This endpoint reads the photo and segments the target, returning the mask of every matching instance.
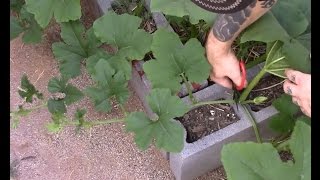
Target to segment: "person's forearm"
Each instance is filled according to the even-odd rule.
[[[220,53],[225,53],[231,49],[232,44],[235,39],[241,32],[243,30],[258,19],[263,15],[275,4],[276,0],[257,0],[244,9],[238,12],[229,14],[219,14],[213,26],[211,31],[209,33],[207,41],[207,45],[213,44],[215,45],[209,48],[216,48]]]

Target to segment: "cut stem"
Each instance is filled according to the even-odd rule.
[[[184,74],[182,72],[181,76],[186,86],[188,93],[188,95],[192,103],[192,104],[196,104],[197,102],[194,97],[192,93],[191,87]]]
[[[264,68],[254,77],[254,78],[249,84],[245,90],[244,90],[239,99],[239,102],[242,102],[246,100],[249,94],[253,88],[257,85],[260,80],[265,74],[266,72]]]
[[[258,143],[262,143],[261,137],[259,131],[259,130],[255,121],[253,117],[249,111],[246,106],[242,105],[241,105],[245,111],[248,116],[250,121],[255,133],[256,138]]]

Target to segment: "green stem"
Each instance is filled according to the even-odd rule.
[[[110,124],[111,123],[124,122],[124,118],[122,119],[118,119],[102,120],[86,121],[84,122],[86,122],[93,126],[98,125]],[[63,125],[68,126],[74,126],[78,125],[78,122],[67,120],[69,121],[63,121]]]
[[[123,117],[122,119],[118,119],[104,120],[98,121],[100,120],[97,121],[93,121],[89,123],[94,126],[95,125],[101,125],[113,123],[124,122],[125,120]]]
[[[266,72],[264,68],[254,77],[254,78],[249,84],[245,90],[244,90],[239,99],[239,102],[242,102],[246,100],[249,94],[253,88],[257,85],[260,80],[265,74]]]
[[[120,107],[123,112],[126,118],[128,116],[127,112],[125,108],[121,103],[120,106]]]
[[[188,93],[188,95],[190,99],[192,102],[192,104],[196,104],[197,102],[194,97],[192,93],[191,87],[184,74],[181,74],[182,77],[187,89]]]
[[[32,111],[38,109],[43,108],[41,107],[46,107],[47,106],[47,102],[46,102],[42,104],[31,108],[27,110],[29,110]]]
[[[236,102],[235,101],[231,99],[227,99],[229,100],[221,100],[213,101],[199,102],[195,104],[193,104],[193,107],[201,106],[202,105],[217,104],[224,103],[228,104],[232,104]]]
[[[243,108],[248,116],[250,121],[255,133],[256,138],[258,143],[262,143],[261,137],[256,123],[253,117],[249,111],[246,106],[242,105]]]

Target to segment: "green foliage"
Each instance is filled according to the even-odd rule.
[[[178,17],[189,16],[191,24],[196,24],[200,21],[198,20],[203,20],[209,24],[212,25],[216,17],[216,14],[205,10],[199,7],[193,3],[189,0],[151,0],[150,9],[151,7],[151,12],[161,12],[167,15],[176,16]]]
[[[96,74],[95,73],[95,67],[98,61],[102,59],[108,62],[113,69],[117,71],[115,72],[121,71],[125,74],[126,80],[130,80],[131,76],[131,64],[122,57],[120,57],[117,55],[112,55],[108,54],[105,52],[99,52],[94,55],[90,56],[86,61],[86,67],[88,72],[92,75]]]
[[[293,68],[304,72],[309,73],[311,68],[310,53],[309,51],[310,47],[309,35],[305,35],[310,33],[310,28],[311,23],[310,18],[310,4],[309,0],[307,2],[300,0],[295,0],[294,2],[290,1],[280,1],[272,8],[272,12],[267,13],[255,23],[246,29],[241,38],[241,42],[252,41],[252,40],[266,42],[273,42],[279,40],[284,43],[283,48],[283,52],[287,59],[288,64]],[[286,16],[283,15],[284,10],[285,8]]]
[[[38,99],[43,99],[43,94],[41,93],[37,90],[36,89],[33,84],[31,84],[26,75],[23,75],[21,79],[21,86],[19,90],[18,91],[19,95],[26,100],[26,102],[31,103],[33,102],[33,98],[34,94]]]
[[[128,98],[129,97],[129,93],[127,87],[127,81],[122,71],[117,72],[112,68],[108,62],[103,59],[100,59],[96,65],[95,68],[95,75],[94,73],[93,78],[97,83],[97,85],[93,87],[90,87],[85,90],[87,94],[91,97],[94,102],[96,110],[101,111],[108,112],[110,111],[112,107],[110,103],[110,99],[111,97],[115,97],[117,101],[121,104],[124,104]]]
[[[61,113],[65,113],[67,111],[66,108],[65,104],[63,99],[54,99],[51,98],[48,100],[48,104],[47,104],[49,112],[52,114]]]
[[[65,1],[65,0],[61,1],[51,0],[40,0],[42,1],[34,0],[25,0],[27,6],[27,10],[31,13],[35,15],[35,18],[39,25],[43,28],[45,28],[49,23],[52,17],[54,16],[56,21],[60,23],[63,22],[67,22],[71,20],[75,20],[80,19],[81,15],[81,11],[80,0],[69,0]]]
[[[283,43],[279,41],[276,41],[272,43],[268,43],[267,48],[267,57],[264,68],[265,70],[266,71],[274,75],[284,78],[286,78],[286,76],[284,74],[285,69],[290,67],[285,57],[282,52],[282,47]]]
[[[41,41],[42,37],[42,29],[37,23],[35,20],[33,15],[26,10],[25,5],[21,4],[20,5],[21,2],[16,5],[12,7],[14,7],[14,11],[17,13],[17,17],[13,16],[10,16],[10,40],[11,40],[17,37],[20,33],[24,32],[22,38],[23,42],[26,43],[37,43]]]
[[[10,16],[10,40],[14,39],[15,38],[21,33],[23,32],[23,29],[20,24],[17,18],[13,16]]]
[[[48,109],[52,114],[59,113],[65,113],[66,111],[66,105],[69,105],[83,98],[83,93],[77,88],[69,83],[67,85],[68,80],[67,78],[63,76],[59,79],[55,77],[50,80],[48,84],[48,91],[52,93],[62,94],[64,96],[62,97],[50,98],[48,101]]]
[[[68,85],[67,83],[67,79],[65,78],[61,78],[59,79],[55,77],[51,79],[48,84],[48,91],[52,93],[64,93],[65,95],[65,97],[63,98],[66,105],[69,105],[83,98],[83,93],[74,86],[69,83]]]
[[[136,112],[132,113],[127,117],[125,121],[127,130],[135,133],[135,141],[139,148],[145,150],[149,145],[152,141],[152,139],[155,139],[155,144],[158,148],[162,148],[166,151],[171,152],[179,152],[183,149],[184,145],[184,129],[182,125],[177,121],[172,118],[181,116],[189,110],[189,107],[184,104],[181,99],[176,96],[172,96],[169,89],[153,89],[147,97],[147,101],[152,111],[156,114],[154,118],[150,119],[144,113],[140,112]]]
[[[289,145],[294,158],[294,162],[290,161],[286,163],[282,162],[275,148],[271,144],[267,143],[259,144],[251,142],[237,143],[232,143],[224,146],[222,150],[222,162],[227,174],[228,179],[233,180],[249,180],[266,179],[270,180],[289,179],[311,179],[311,127],[301,121],[297,122],[290,140],[289,141]]]
[[[270,121],[269,127],[275,131],[283,133],[290,132],[293,130],[295,123],[295,116],[298,112],[299,111],[299,107],[293,103],[292,104],[291,96],[284,94],[281,97],[273,101],[272,105],[279,111],[279,113],[272,117]]]
[[[98,48],[101,44],[95,37],[91,28],[85,33],[85,29],[83,25],[78,21],[72,21],[65,23],[61,23],[61,36],[64,42],[57,42],[52,44],[52,50],[55,56],[58,60],[60,64],[60,71],[62,75],[70,77],[75,77],[81,74],[80,73],[81,61],[97,52]]]
[[[174,30],[179,36],[182,43],[188,42],[187,41],[191,38],[196,38],[203,44],[205,43],[206,39],[207,32],[209,31],[210,27],[205,21],[201,20],[200,19],[199,23],[195,24],[190,23],[188,16],[181,17],[171,16],[167,15],[166,18]]]
[[[118,15],[113,12],[107,12],[107,13],[95,21],[93,27],[95,34],[103,43],[107,43],[116,47],[117,49],[117,54],[121,57],[127,58],[129,60],[141,60],[148,51],[149,53],[152,40],[152,36],[148,33],[143,30],[138,29],[142,20],[138,17],[126,14]]]
[[[182,80],[182,75],[187,77],[189,81],[194,82],[200,83],[209,77],[210,67],[204,55],[204,49],[200,43],[197,39],[190,39],[184,46],[180,41],[178,35],[163,29],[158,29],[154,34],[153,42],[151,48],[156,60],[149,61],[144,64],[143,68],[146,73],[148,78],[151,82],[153,88],[167,88],[171,89],[173,93],[178,92],[181,87],[180,83],[183,79]]]

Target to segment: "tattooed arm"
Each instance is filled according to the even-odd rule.
[[[229,14],[219,14],[215,23],[207,38],[206,49],[207,58],[212,67],[212,70],[210,75],[210,79],[221,85],[228,88],[232,88],[232,82],[239,86],[241,81],[241,76],[239,67],[239,63],[231,48],[231,46],[236,37],[247,27],[258,19],[269,10],[276,1],[277,0],[257,0],[241,11]],[[245,82],[245,86],[248,84]]]

